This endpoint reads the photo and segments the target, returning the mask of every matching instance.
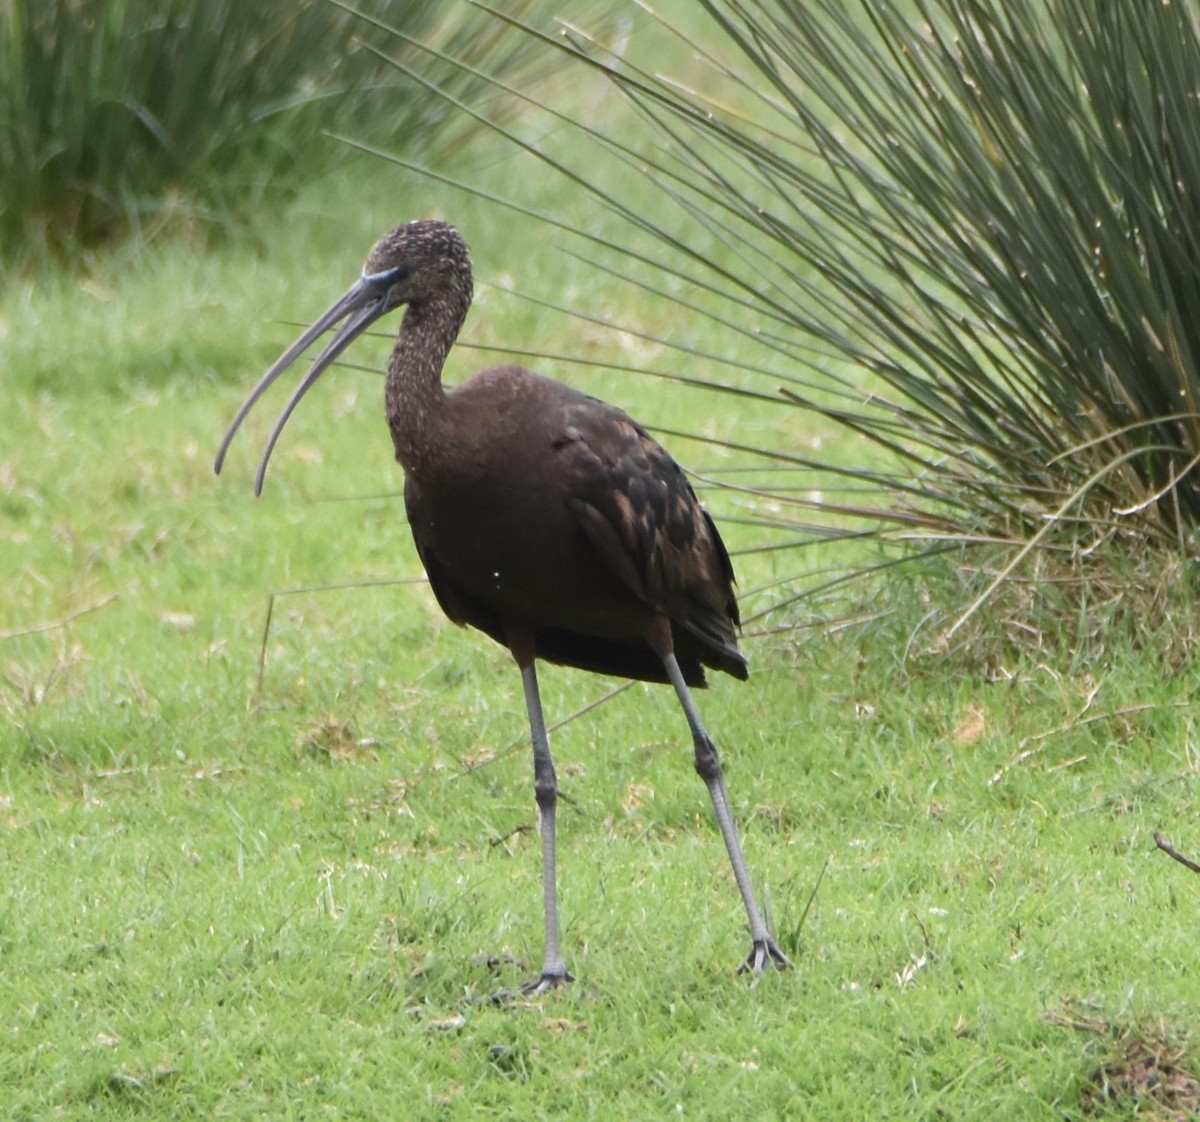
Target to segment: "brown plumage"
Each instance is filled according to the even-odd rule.
[[[542,715],[535,668],[537,659],[616,676],[674,684],[693,736],[697,770],[707,783],[750,921],[753,945],[748,965],[755,971],[789,964],[762,923],[736,837],[715,748],[699,720],[687,686],[704,686],[706,666],[746,679],[746,662],[737,645],[738,615],[730,559],[713,522],[700,505],[682,470],[648,433],[620,409],[511,364],[487,370],[446,391],[440,373],[472,300],[472,279],[467,246],[451,225],[426,219],[394,228],[372,248],[360,280],[274,363],[236,415],[216,458],[218,473],[235,430],[262,393],[319,335],[342,324],[292,396],[269,439],[255,485],[260,490],[273,446],[299,399],[341,352],[377,318],[404,304],[407,308],[388,367],[385,408],[397,458],[405,472],[405,506],[417,548],[440,606],[454,622],[475,627],[509,649],[521,669],[534,748],[535,786],[543,836],[546,946],[542,973],[528,988],[539,992],[570,979],[559,950],[555,880],[555,808],[557,787]]]
[[[534,658],[616,676],[667,682],[666,671],[647,640],[656,621],[664,615],[670,624],[674,649],[688,684],[703,684],[705,664],[744,679],[748,673],[734,633],[738,610],[731,590],[732,566],[713,524],[699,506],[681,470],[652,439],[619,410],[513,366],[482,373],[446,395],[444,406],[428,415],[426,455],[406,462],[405,502],[414,538],[437,599],[452,621],[477,627],[505,646],[514,625],[532,632]],[[455,433],[486,432],[488,438],[466,454]]]

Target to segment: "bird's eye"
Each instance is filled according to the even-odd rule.
[[[409,271],[406,266],[397,266],[392,268],[373,273],[364,273],[363,280],[370,284],[386,287],[405,279]]]

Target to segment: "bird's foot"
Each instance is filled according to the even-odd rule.
[[[762,939],[757,939],[753,942],[752,949],[746,961],[739,968],[739,974],[752,971],[755,977],[754,984],[756,984],[760,976],[768,968],[784,970],[792,968],[792,964],[773,939],[768,936]]]
[[[568,983],[574,981],[574,977],[564,968],[552,972],[544,970],[538,977],[523,984],[520,989],[521,994],[526,997],[533,997],[540,996]]]

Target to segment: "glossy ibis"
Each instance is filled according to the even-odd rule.
[[[440,221],[420,219],[385,234],[370,252],[359,280],[271,366],[237,413],[220,447],[214,468],[220,472],[230,442],[247,413],[272,382],[320,336],[338,327],[292,395],[271,434],[255,480],[260,493],[270,455],[290,414],[319,376],[374,321],[402,305],[408,305],[387,367],[385,405],[397,460],[405,470],[404,500],[416,546],[441,609],[457,624],[475,626],[509,650],[521,671],[533,745],[534,782],[544,857],[545,954],[541,972],[524,990],[539,993],[572,979],[560,950],[556,897],[555,820],[557,784],[539,697],[536,660],[673,686],[693,737],[696,770],[706,783],[749,920],[752,948],[744,970],[789,966],[761,917],[738,841],[714,744],[703,726],[689,688],[705,686],[705,666],[745,680],[748,670],[735,635],[738,618],[730,559],[712,520],[699,504],[683,472],[659,444],[622,410],[511,364],[491,368],[446,391],[441,382],[442,367],[472,302],[472,275],[467,246],[453,227]]]

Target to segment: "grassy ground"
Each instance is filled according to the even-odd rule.
[[[256,414],[219,481],[210,458],[241,396],[294,332],[278,320],[312,316],[343,290],[375,235],[398,219],[449,208],[476,244],[481,287],[470,339],[615,356],[639,343],[588,333],[504,296],[505,282],[611,301],[547,246],[515,262],[503,252],[510,219],[369,165],[317,186],[263,235],[262,257],[230,247],[210,257],[173,244],[114,261],[85,282],[47,279],[0,294],[4,406],[0,417],[0,835],[5,875],[0,892],[0,1118],[99,1118],[1083,1118],[1086,1103],[1110,1117],[1172,1117],[1149,1099],[1119,1094],[1137,1041],[1166,1069],[1196,1073],[1200,880],[1153,849],[1156,828],[1198,851],[1196,742],[1188,681],[1141,657],[1133,641],[996,662],[918,657],[907,641],[923,615],[921,573],[880,591],[890,615],[854,633],[749,639],[751,683],[720,681],[699,701],[724,755],[749,859],[796,971],[750,986],[733,969],[748,948],[735,891],[672,698],[639,685],[558,732],[553,743],[568,801],[561,828],[565,946],[577,984],[536,1002],[497,1007],[477,999],[535,970],[541,951],[538,856],[519,678],[501,650],[441,619],[407,538],[375,374],[331,374],[291,422],[259,502],[249,484],[272,409]],[[762,439],[799,422],[647,380],[552,369],[614,399],[652,423]],[[551,720],[571,714],[610,685],[576,672],[546,669],[542,689]],[[741,555],[744,588],[827,555]],[[298,587],[382,578],[414,583],[279,595],[261,648],[269,594]],[[1106,1063],[1114,1099],[1087,1090]],[[753,528],[730,525],[733,546],[756,545]],[[461,348],[454,377],[487,360]],[[354,355],[378,366],[386,341]],[[716,453],[678,447],[692,463]]]

